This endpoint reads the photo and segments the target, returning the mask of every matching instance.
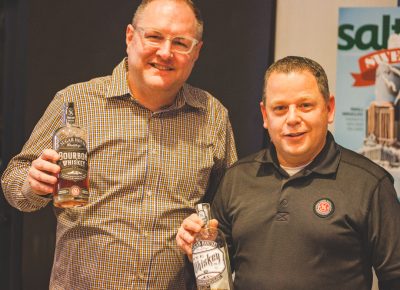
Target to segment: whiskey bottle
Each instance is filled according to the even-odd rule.
[[[53,198],[53,202],[54,206],[64,208],[79,207],[87,204],[89,195],[88,186],[88,166],[86,140],[86,135],[84,130],[75,124],[75,111],[73,102],[64,103],[63,110],[63,125],[54,132],[53,137],[53,149],[59,153],[60,158],[58,162],[62,170],[58,174],[58,180],[54,187]]]
[[[206,203],[201,203],[196,206],[197,215],[203,219],[204,225],[200,232],[195,236],[195,240],[192,247],[193,259],[193,265],[196,279],[197,289],[200,290],[233,290],[232,274],[230,268],[229,256],[225,239],[223,234],[218,228],[209,227],[209,220],[211,219],[210,204]]]

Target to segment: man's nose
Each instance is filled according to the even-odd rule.
[[[299,113],[296,106],[294,105],[290,106],[289,105],[287,117],[287,122],[289,125],[296,124],[300,122],[300,118]]]
[[[171,42],[169,39],[165,39],[164,42],[161,43],[160,46],[157,51],[157,56],[158,54],[161,58],[166,59],[170,58],[172,55],[171,46]]]

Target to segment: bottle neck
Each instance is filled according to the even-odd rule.
[[[203,221],[203,228],[207,228],[209,226],[209,222],[211,218],[211,214],[210,205],[209,203],[201,203],[196,205],[196,211],[198,215]]]
[[[64,125],[67,126],[74,126],[75,124],[75,119],[71,120],[67,120],[67,118],[64,122]]]
[[[68,102],[70,103],[65,103],[63,109],[63,124],[66,126],[70,125],[71,126],[75,125],[75,116],[74,103],[72,102]]]

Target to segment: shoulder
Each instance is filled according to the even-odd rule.
[[[260,165],[264,162],[261,161],[264,155],[265,155],[266,149],[264,149],[254,153],[246,156],[242,158],[237,161],[226,171],[226,175],[235,175],[239,173],[244,172],[252,174],[259,169]]]
[[[341,160],[340,162],[342,166],[347,167],[348,172],[352,172],[352,175],[355,176],[359,174],[367,178],[371,178],[381,180],[387,176],[393,183],[393,178],[391,174],[385,170],[385,169],[361,154],[355,152],[338,145],[339,149],[341,153]]]

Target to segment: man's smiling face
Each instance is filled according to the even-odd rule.
[[[176,93],[187,79],[191,72],[194,64],[198,57],[202,42],[198,43],[189,54],[182,54],[171,51],[171,45],[170,41],[165,41],[159,48],[146,45],[139,30],[140,28],[153,29],[169,36],[187,36],[192,38],[196,38],[197,28],[197,22],[194,14],[188,5],[183,2],[179,2],[164,0],[150,2],[142,12],[134,26],[128,24],[126,35],[129,74],[128,79],[130,83],[130,87],[140,91],[147,91],[151,90],[165,92]]]
[[[328,124],[333,122],[334,117],[335,101],[332,95],[326,103],[318,87],[315,77],[307,70],[286,73],[274,72],[269,77],[266,89],[266,104],[261,103],[261,109],[264,122],[264,126],[268,131],[272,141],[276,148],[278,159],[281,165],[291,167],[297,167],[308,163],[313,160],[322,149],[325,143],[328,128]]]

